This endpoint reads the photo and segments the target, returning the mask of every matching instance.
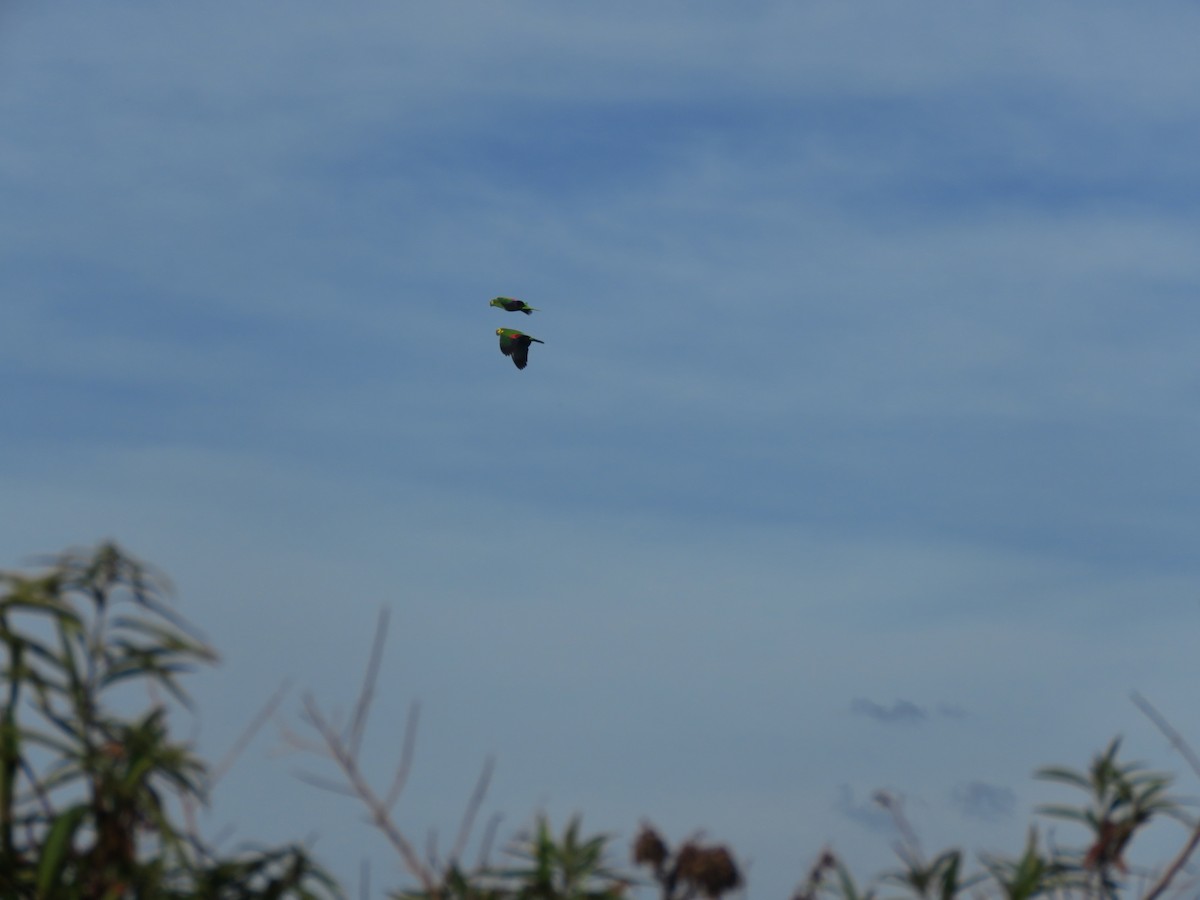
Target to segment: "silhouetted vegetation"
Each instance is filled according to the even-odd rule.
[[[206,802],[208,766],[170,733],[168,698],[185,707],[190,702],[178,679],[200,664],[211,664],[217,655],[166,606],[167,580],[109,544],[88,555],[65,553],[39,575],[0,574],[0,636],[4,649],[2,681],[4,708],[0,729],[0,896],[50,898],[245,898],[338,896],[336,886],[302,847],[249,848],[223,856],[203,840],[194,825],[195,811]],[[121,713],[116,707],[128,708],[139,686],[149,702],[141,713]]]
[[[179,679],[199,666],[214,664],[217,655],[169,606],[166,578],[107,543],[90,553],[56,556],[40,574],[0,573],[0,697],[0,897],[82,900],[137,898],[344,898],[345,893],[302,845],[243,847],[223,854],[199,835],[194,817],[207,798],[215,770],[171,734],[171,716],[191,703]],[[1042,805],[1037,815],[1079,826],[1083,835],[1077,847],[1046,846],[1033,825],[1019,856],[980,855],[973,866],[961,847],[926,856],[897,798],[880,791],[874,799],[896,822],[898,868],[860,883],[831,849],[821,850],[791,900],[894,898],[1050,898],[1196,897],[1200,892],[1186,865],[1200,839],[1200,829],[1170,792],[1172,777],[1120,758],[1120,740],[1114,740],[1081,771],[1057,765],[1038,770],[1037,778],[1080,791],[1080,803]],[[306,694],[299,728],[284,730],[289,742],[332,765],[335,777],[306,772],[305,781],[355,797],[396,852],[414,884],[388,895],[413,900],[607,900],[638,890],[673,900],[721,897],[744,888],[742,869],[730,847],[690,837],[675,847],[647,823],[632,842],[630,859],[640,878],[612,863],[612,835],[585,835],[577,816],[557,835],[545,815],[509,842],[494,865],[488,858],[496,822],[486,826],[475,863],[463,862],[490,779],[491,763],[486,761],[448,855],[420,854],[392,816],[409,776],[417,719],[415,706],[410,714],[395,771],[386,787],[371,785],[358,766],[387,631],[384,613],[350,722],[341,727]],[[1138,869],[1129,862],[1129,850],[1146,825],[1165,817],[1187,828],[1176,856],[1157,869]],[[1200,776],[1200,762],[1184,739],[1141,697],[1134,700]]]

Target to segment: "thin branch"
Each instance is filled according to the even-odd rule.
[[[438,858],[437,849],[437,835],[435,829],[430,829],[426,838],[426,858],[434,871],[439,871],[442,867]]]
[[[456,864],[464,850],[474,824],[487,792],[494,769],[495,763],[494,757],[489,757],[485,762],[479,778],[468,802],[459,831],[449,857],[449,863]]]
[[[180,806],[184,821],[183,835],[194,844],[199,843],[200,837],[197,816],[197,805],[195,796],[188,793],[181,793],[177,795],[177,800]]]
[[[324,744],[320,742],[310,740],[299,735],[288,727],[285,722],[277,722],[284,743],[285,747],[276,751],[275,755],[282,755],[286,752],[309,752],[319,756],[331,756]]]
[[[358,767],[357,760],[349,751],[348,747],[322,715],[311,693],[304,696],[304,705],[306,718],[323,738],[329,751],[345,775],[351,787],[370,812],[373,824],[383,832],[385,836],[401,856],[410,873],[419,880],[428,893],[436,896],[438,892],[436,880],[423,864],[411,845],[392,821],[386,809],[365,779]]]
[[[1172,745],[1184,758],[1192,769],[1194,773],[1200,776],[1200,759],[1179,732],[1172,726],[1167,721],[1152,704],[1137,692],[1132,692],[1131,697],[1132,701],[1153,723],[1168,739]]]
[[[293,775],[298,779],[312,786],[335,793],[354,798],[358,797],[355,791],[343,783],[301,770],[294,770]]]
[[[1166,890],[1172,880],[1186,864],[1189,857],[1200,843],[1200,824],[1191,832],[1191,837],[1149,892],[1144,895],[1142,900],[1154,900]]]
[[[483,837],[481,841],[480,850],[477,865],[477,869],[485,869],[496,834],[503,817],[500,813],[495,813],[489,819],[487,824],[484,829]]]
[[[215,786],[230,769],[254,737],[279,706],[290,686],[290,680],[283,683],[238,738],[232,747],[211,771],[209,778],[209,787]]]
[[[415,747],[415,741],[419,717],[419,704],[414,702],[410,706],[404,729],[401,757],[397,767],[395,775],[383,802],[384,809],[390,813],[402,792],[411,768]]]
[[[18,766],[25,775],[31,786],[33,794],[41,804],[43,812],[48,819],[54,817],[54,812],[49,798],[32,766],[25,757],[21,756],[18,760]]]
[[[920,865],[924,865],[924,859],[919,839],[915,830],[903,812],[903,803],[902,799],[881,788],[874,793],[872,799],[890,814],[901,836],[901,840],[897,846],[906,850],[908,855]],[[906,853],[898,850],[900,856],[904,858]]]
[[[1149,701],[1136,692],[1132,692],[1131,698],[1134,703],[1168,739],[1172,745],[1184,758],[1195,773],[1200,777],[1200,760],[1184,738]],[[1188,859],[1200,843],[1200,823],[1193,828],[1188,841],[1151,889],[1143,896],[1143,900],[1154,900],[1166,890],[1173,879],[1186,864]]]
[[[365,674],[363,683],[350,727],[347,743],[350,754],[357,759],[365,730],[370,704],[374,694],[389,620],[389,610],[385,606],[380,612],[375,638]]]

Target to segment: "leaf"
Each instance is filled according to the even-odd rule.
[[[839,882],[839,887],[843,900],[870,900],[873,896],[873,892],[869,891],[865,894],[860,894],[847,867],[840,860],[836,863]]]
[[[55,894],[52,890],[64,868],[64,862],[71,848],[75,833],[89,812],[87,805],[79,803],[57,816],[46,837],[38,864],[37,883],[39,897],[50,897]]]
[[[1043,780],[1056,781],[1075,786],[1087,791],[1092,790],[1092,782],[1075,771],[1062,767],[1045,767],[1035,772],[1035,777]]]
[[[1088,811],[1064,805],[1043,805],[1036,808],[1036,812],[1042,815],[1074,821],[1078,821],[1084,824],[1091,824],[1092,820]]]

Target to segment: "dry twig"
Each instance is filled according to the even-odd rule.
[[[1182,736],[1158,711],[1153,705],[1135,691],[1131,696],[1132,701],[1155,725],[1164,734],[1174,747],[1184,758],[1195,773],[1200,777],[1200,759]],[[1163,894],[1177,874],[1181,871],[1200,842],[1200,822],[1193,829],[1189,839],[1179,853],[1148,892],[1144,894],[1142,900],[1154,900]]]
[[[342,773],[344,783],[306,772],[295,773],[305,782],[320,788],[356,798],[367,808],[369,821],[381,831],[400,856],[409,873],[418,881],[427,897],[436,898],[443,894],[438,877],[438,864],[431,850],[428,863],[423,861],[417,851],[393,820],[391,813],[402,793],[412,766],[420,707],[415,703],[410,706],[403,732],[400,756],[388,790],[380,797],[360,770],[360,753],[379,674],[388,622],[387,609],[381,612],[363,681],[349,723],[343,728],[337,719],[323,713],[311,692],[304,694],[302,720],[317,733],[319,741],[305,739],[283,726],[282,733],[288,746],[331,759]],[[465,848],[490,782],[494,764],[489,758],[469,799],[449,862],[455,864]],[[489,827],[487,845],[494,828]]]

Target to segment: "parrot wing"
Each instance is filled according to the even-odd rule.
[[[514,363],[518,369],[524,369],[528,361],[528,357],[529,341],[517,341],[512,350],[512,356]]]
[[[545,343],[541,340],[512,329],[501,328],[496,330],[499,337],[499,344],[501,352],[506,356],[511,356],[518,369],[522,369],[526,367],[528,360],[528,350],[531,342]]]

